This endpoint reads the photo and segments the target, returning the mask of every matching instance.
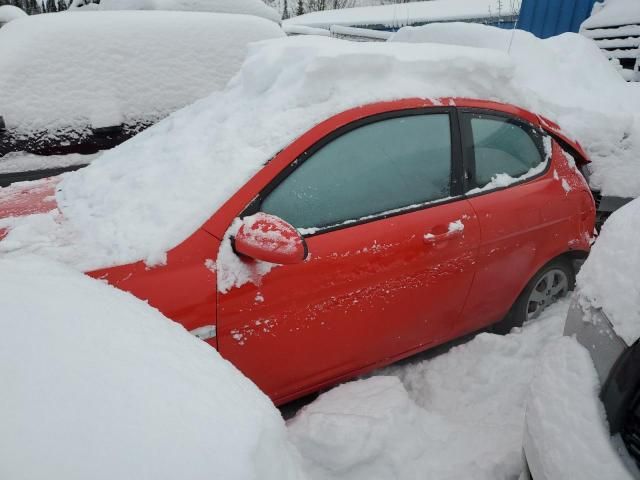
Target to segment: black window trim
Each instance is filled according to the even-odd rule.
[[[551,166],[552,158],[550,158],[544,170],[538,174],[512,183],[506,186],[493,188],[478,192],[469,194],[468,191],[478,188],[476,182],[475,156],[474,145],[471,123],[472,118],[492,118],[506,119],[510,123],[523,127],[524,131],[532,138],[542,158],[546,161],[547,159],[543,141],[544,137],[548,137],[553,141],[554,137],[542,128],[531,123],[519,117],[505,112],[482,108],[459,108],[458,114],[461,134],[463,174],[463,189],[465,198],[471,198],[515,187],[530,182],[547,174]],[[537,138],[531,135],[531,130],[541,135]]]
[[[281,171],[272,179],[240,214],[240,218],[252,215],[260,211],[264,199],[268,195],[301,164],[323,147],[341,136],[360,127],[389,119],[411,116],[434,114],[448,114],[451,138],[451,163],[450,196],[445,199],[431,201],[416,205],[371,215],[359,219],[349,220],[333,225],[318,228],[311,232],[304,233],[302,237],[307,238],[396,216],[447,204],[464,199],[463,178],[463,161],[461,134],[458,110],[456,107],[437,107],[421,107],[390,111],[372,115],[352,122],[333,131],[319,140]]]

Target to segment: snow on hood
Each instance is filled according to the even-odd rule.
[[[533,478],[597,480],[605,479],[630,480],[637,478],[628,471],[610,436],[603,406],[598,398],[599,386],[598,378],[588,351],[573,338],[564,337],[553,342],[543,351],[538,369],[530,386],[525,423],[526,427],[524,441],[527,458]]]
[[[640,2],[637,0],[607,0],[603,3],[595,3],[593,8],[592,15],[581,24],[581,29],[619,26],[640,23]]]
[[[284,422],[270,400],[215,350],[135,297],[56,263],[35,257],[0,258],[0,303],[3,309],[0,318],[0,382],[3,391],[0,400],[0,472],[3,479],[64,480],[162,479],[295,480],[303,478],[296,449],[289,443]]]
[[[26,12],[19,8],[15,6],[9,5],[2,5],[0,8],[0,25],[4,24],[17,19],[27,16]]]
[[[150,264],[163,262],[165,253],[188,237],[275,154],[310,128],[337,113],[372,102],[415,97],[425,98],[462,97],[501,101],[552,114],[554,109],[524,83],[512,59],[505,53],[493,49],[434,44],[386,43],[359,43],[319,37],[292,37],[253,44],[242,69],[223,92],[216,93],[175,114],[116,148],[103,154],[85,169],[65,175],[56,194],[61,215],[54,211],[47,218],[4,220],[13,229],[0,245],[0,251],[21,250],[44,252],[80,268],[90,269],[142,260]],[[567,48],[583,45],[576,35],[565,38]],[[48,231],[52,240],[45,245],[33,241],[34,231],[42,239]],[[557,88],[565,88],[566,83],[556,80]],[[564,93],[568,96],[576,89],[574,85]]]
[[[101,0],[99,7],[100,10],[175,10],[209,12],[243,14],[259,16],[278,23],[281,21],[281,16],[272,8],[268,6],[261,0]]]
[[[151,123],[192,102],[222,88],[238,70],[245,59],[248,42],[284,36],[284,32],[275,24],[260,18],[248,16],[185,12],[68,12],[63,14],[42,14],[15,21],[0,29],[0,113],[8,128],[24,133],[45,131],[49,134],[60,131],[79,134],[87,129],[142,122]]]
[[[616,332],[627,344],[631,345],[640,338],[640,250],[638,246],[640,237],[640,199],[636,199],[615,212],[605,223],[598,239],[594,245],[588,258],[577,277],[578,292],[582,302],[586,302],[591,306],[602,309],[611,322]]]
[[[593,163],[592,187],[599,190],[605,195],[628,197],[640,197],[640,127],[640,90],[624,81],[593,41],[577,34],[569,33],[542,40],[527,32],[518,30],[512,31],[476,24],[448,23],[402,28],[391,38],[390,42],[425,42],[480,47],[508,53],[514,63],[513,82],[532,92],[522,106],[556,121],[570,136],[578,140],[585,149]]]

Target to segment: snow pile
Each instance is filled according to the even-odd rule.
[[[34,257],[0,258],[0,303],[2,307],[0,345],[0,477],[5,480],[30,479],[174,479],[277,480],[302,478],[298,454],[289,442],[283,420],[269,399],[213,349],[133,296],[54,263]]]
[[[396,28],[415,23],[436,22],[444,22],[460,20],[474,20],[516,15],[520,9],[516,5],[508,6],[501,0],[432,0],[389,5],[358,7],[312,12],[285,20],[284,25],[302,25],[312,27],[328,29],[331,25],[356,26],[364,26],[383,25],[390,28]]]
[[[0,8],[0,26],[4,24],[8,23],[14,20],[27,16],[26,12],[18,7],[11,5],[2,5]]]
[[[568,303],[564,300],[546,311],[536,320],[506,336],[483,333],[471,341],[437,357],[403,366],[397,365],[378,372],[381,376],[344,384],[322,395],[313,403],[304,408],[288,425],[292,440],[304,458],[306,469],[313,480],[413,480],[417,478],[493,480],[511,480],[518,477],[522,469],[521,448],[528,386],[542,350],[548,342],[561,336]]]
[[[602,308],[614,327],[617,333],[628,345],[632,345],[640,336],[640,250],[637,244],[637,240],[640,233],[640,199],[636,199],[618,210],[606,221],[588,259],[577,276],[577,285],[581,300],[597,308]]]
[[[100,10],[159,10],[213,12],[220,13],[243,14],[252,15],[262,17],[275,22],[281,22],[281,16],[272,8],[268,6],[261,0],[101,0],[99,7]]]
[[[626,468],[611,439],[603,407],[598,397],[599,385],[597,375],[588,351],[572,338],[564,337],[552,343],[544,350],[538,370],[531,384],[526,417],[526,429],[525,443],[533,478],[597,480],[630,480],[634,478]]]
[[[155,122],[172,112],[224,86],[240,67],[246,55],[248,42],[284,36],[282,30],[272,22],[257,17],[181,12],[68,12],[63,14],[42,14],[12,22],[0,30],[0,113],[9,129],[25,134],[41,132],[83,135],[91,128]]]
[[[459,23],[449,23],[403,28],[389,41],[418,43],[425,42],[479,47],[508,53],[514,65],[512,82],[529,94],[519,105],[559,123],[568,134],[580,141],[593,162],[592,186],[606,195],[629,197],[640,196],[640,124],[640,90],[626,83],[593,42],[580,35],[569,33],[543,40],[523,31],[509,31],[482,25]]]
[[[596,3],[590,17],[581,24],[581,29],[590,28],[595,28],[628,25],[636,23],[640,23],[640,3],[636,0],[607,0],[603,3]]]

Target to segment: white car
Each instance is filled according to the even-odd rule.
[[[577,289],[567,317],[563,338],[544,352],[539,370],[532,384],[527,408],[524,445],[525,457],[533,480],[582,479],[640,479],[640,340],[640,249],[637,238],[640,233],[640,200],[635,200],[613,214],[605,224],[602,233],[577,278]]]

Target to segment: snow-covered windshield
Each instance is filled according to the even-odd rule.
[[[640,337],[640,248],[638,248],[638,239],[640,235],[640,199],[637,199],[618,210],[606,221],[589,257],[576,278],[582,303],[602,308],[613,325],[618,335],[630,346]]]

